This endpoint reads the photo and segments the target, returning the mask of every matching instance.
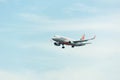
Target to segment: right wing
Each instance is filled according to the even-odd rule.
[[[80,42],[84,42],[95,39],[97,37],[95,36],[92,38],[83,40],[85,39],[82,38],[81,40],[73,41],[75,43]],[[84,36],[83,35],[83,37],[84,37]]]

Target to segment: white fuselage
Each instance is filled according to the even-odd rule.
[[[64,45],[69,45],[73,47],[76,46],[83,46],[87,44],[92,44],[90,43],[86,43],[87,41],[95,39],[96,36],[95,36],[92,38],[88,39],[84,39],[85,37],[85,35],[82,36],[80,40],[75,40],[62,36],[55,35],[55,36],[51,39],[55,41],[54,44],[54,45],[58,46],[62,45],[62,48],[65,48]]]
[[[62,36],[55,36],[51,39],[59,43],[65,45],[63,44],[68,45],[77,46],[81,46],[84,45],[80,42],[74,43],[73,41],[75,40]]]

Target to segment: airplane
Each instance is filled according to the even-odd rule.
[[[83,37],[80,38],[80,40],[75,40],[62,36],[57,35],[53,36],[52,40],[54,41],[54,45],[57,46],[61,46],[61,44],[63,49],[66,47],[63,45],[68,45],[72,47],[73,48],[77,46],[83,46],[87,44],[92,44],[90,43],[86,43],[87,41],[92,40],[96,38],[96,36],[94,36],[94,37],[89,39],[85,39],[85,34],[81,36]]]

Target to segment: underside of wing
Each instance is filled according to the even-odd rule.
[[[80,42],[84,42],[95,39],[96,36],[92,37],[94,38],[86,39],[85,40],[83,39],[75,41],[72,41],[75,43]]]
[[[85,42],[89,40],[78,40],[76,41],[72,41],[75,43],[81,42]]]

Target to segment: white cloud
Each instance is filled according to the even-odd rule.
[[[115,32],[120,32],[120,26],[119,28],[120,24],[119,22],[120,20],[120,15],[104,15],[106,16],[92,17],[94,18],[82,19],[75,19],[63,21],[61,21],[53,26],[51,27],[47,27],[47,30],[58,31],[75,31],[88,30],[103,31],[104,31],[108,32],[106,31],[110,32],[108,31]]]
[[[54,23],[55,21],[46,16],[42,16],[34,14],[26,13],[22,13],[18,15],[27,21],[29,21],[35,23]]]
[[[44,42],[46,41],[42,42],[44,41],[36,42],[25,42],[17,44],[17,47],[25,49],[31,49],[29,48],[33,49],[31,48],[39,49],[37,50],[43,49],[47,47],[50,47],[51,45],[52,40],[47,40],[49,41]]]
[[[87,6],[87,5],[81,3],[77,3],[75,4],[74,4],[70,7],[65,9],[65,12],[69,14],[76,12],[80,12],[89,13],[96,13],[97,11],[96,7]]]
[[[120,0],[93,0],[91,1],[102,3],[108,4],[112,4],[116,3],[116,4],[120,3]]]
[[[77,80],[81,80],[79,79],[85,80],[89,80],[87,79],[92,80],[97,80],[95,79],[100,80],[102,80],[100,79],[104,80],[104,78],[102,74],[100,73],[101,72],[94,69],[87,68],[83,68],[79,69],[79,68],[77,69],[67,68],[65,69],[53,71],[50,71],[42,73],[30,72],[22,72],[18,73],[6,71],[0,71],[0,79],[3,80],[67,80],[65,79],[74,80],[72,79]]]
[[[41,16],[34,14],[20,14],[20,16],[21,16],[25,19],[30,22],[41,24],[41,23],[46,24],[42,26],[44,27],[37,26],[37,28],[35,25],[33,30],[37,30],[38,31],[42,29],[42,31],[72,31],[87,30],[103,31],[119,32],[120,32],[120,24],[119,20],[120,22],[120,17],[119,13],[111,13],[109,14],[99,16],[101,15],[98,16],[90,17],[84,19],[76,18],[72,19],[60,20],[52,19],[46,16],[45,18],[45,16]],[[47,23],[47,27],[46,25]]]
[[[80,79],[85,80],[89,80],[87,79],[92,80],[102,80],[100,79],[105,80],[103,75],[102,75],[100,71],[90,68],[80,68],[82,69],[78,68],[74,69],[75,68],[67,68],[65,69],[56,71],[52,71],[44,74],[45,75],[41,75],[43,76],[43,80],[82,80]]]
[[[0,70],[0,80],[34,80],[35,78],[36,77],[33,78],[34,75],[30,73],[22,73],[24,74],[20,73],[17,73],[8,71]]]
[[[114,80],[112,79],[116,78],[116,80],[119,80],[119,75],[113,74],[116,72],[110,73],[113,71],[106,71],[110,69],[116,70],[120,70],[118,69],[120,68],[114,69],[116,67],[109,67],[107,66],[112,66],[111,64],[107,64],[106,62],[101,63],[103,64],[99,63],[101,64],[98,63],[98,65],[94,65],[86,67],[67,67],[63,69],[57,70],[53,70],[44,72],[32,71],[28,71],[20,72],[22,71],[16,72],[6,71],[0,70],[0,80]],[[118,71],[117,71],[118,73],[120,72]]]

